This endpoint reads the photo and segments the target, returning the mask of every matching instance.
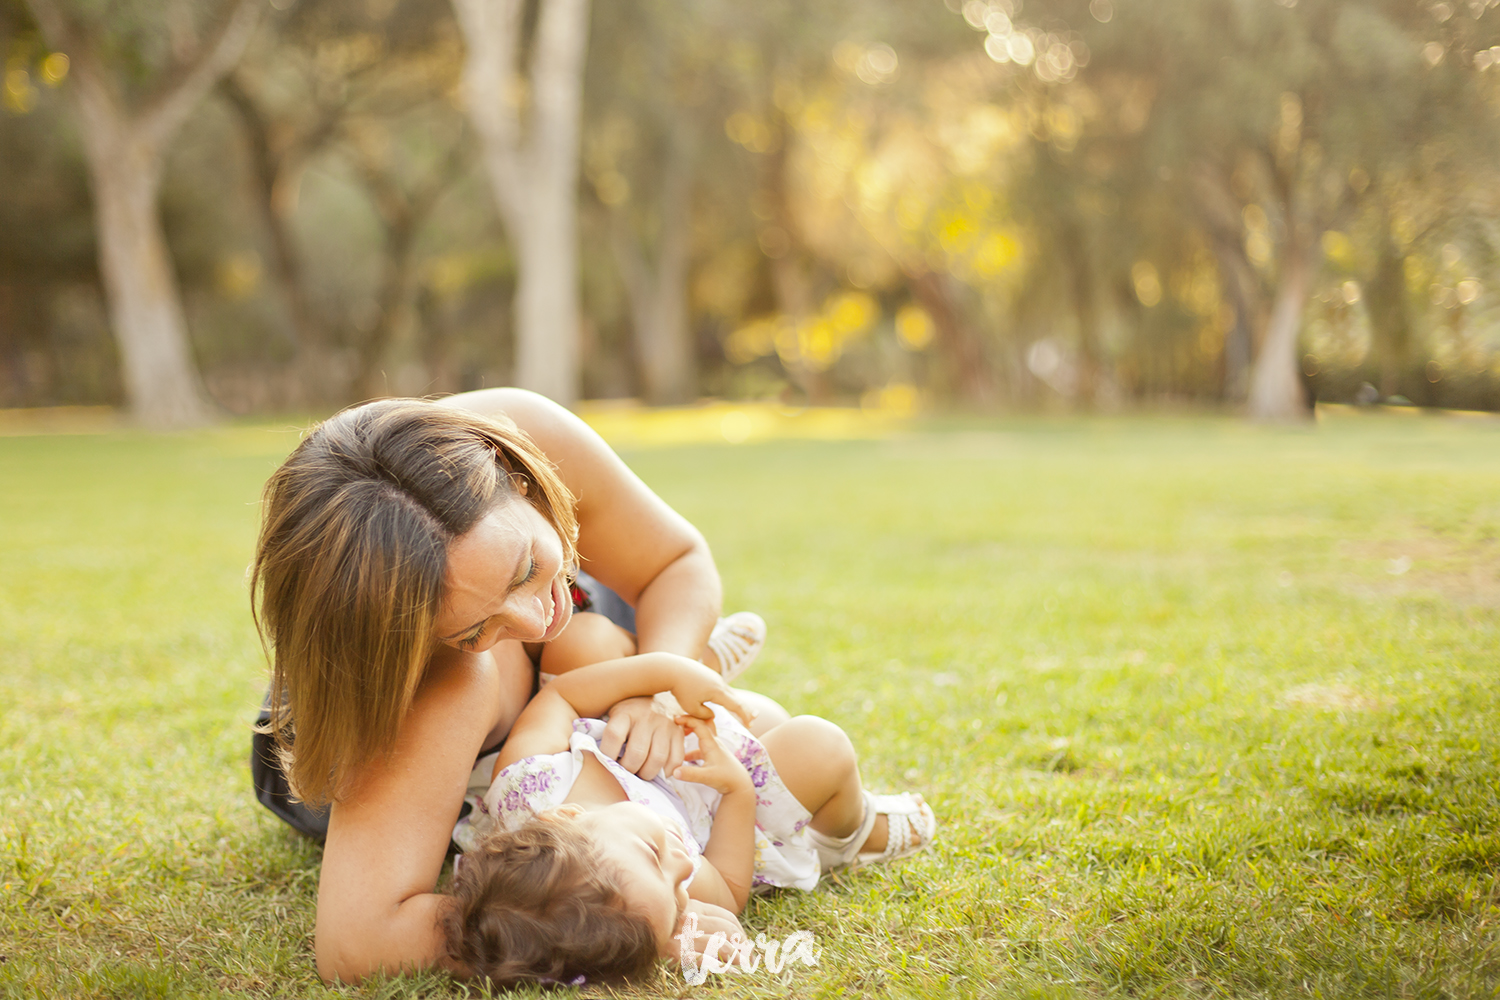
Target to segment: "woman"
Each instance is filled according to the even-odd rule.
[[[311,806],[330,805],[317,911],[315,950],[320,974],[328,981],[437,965],[462,974],[445,954],[441,927],[446,899],[433,893],[475,759],[501,742],[535,689],[537,645],[560,635],[572,615],[569,575],[581,560],[593,576],[634,606],[638,649],[699,656],[719,612],[720,582],[704,537],[643,484],[585,423],[547,399],[518,389],[465,393],[439,402],[391,399],[346,410],[313,430],[267,483],[262,531],[252,577],[259,625],[273,654],[270,726],[294,793]],[[602,748],[647,780],[683,760],[681,731],[646,698],[615,704]],[[775,702],[746,694],[760,729],[788,719]],[[702,929],[739,929],[732,915],[709,908]]]

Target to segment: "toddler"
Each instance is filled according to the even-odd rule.
[[[453,834],[463,849],[450,890],[456,901],[445,926],[453,959],[499,986],[524,982],[597,983],[643,978],[659,957],[674,957],[685,914],[697,911],[708,927],[732,925],[753,890],[780,886],[811,889],[825,870],[906,856],[931,844],[937,824],[930,808],[916,794],[873,796],[861,786],[855,753],[844,731],[819,717],[799,716],[756,737],[746,728],[749,718],[722,675],[698,662],[668,653],[632,655],[582,666],[546,661],[542,668],[558,676],[527,705],[493,763],[491,784]],[[623,698],[670,691],[684,712],[675,720],[687,731],[687,763],[647,783],[598,749],[605,723],[595,717]],[[580,629],[572,646],[556,640],[558,659],[586,658],[591,643]]]

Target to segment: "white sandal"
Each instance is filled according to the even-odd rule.
[[[718,659],[721,675],[726,682],[731,682],[754,662],[764,645],[767,631],[765,621],[755,612],[743,611],[718,619],[706,644]]]
[[[808,832],[818,853],[822,870],[826,872],[851,866],[888,862],[913,855],[929,847],[935,839],[937,823],[933,811],[920,797],[912,793],[878,795],[864,791],[865,812],[859,827],[847,837],[835,838],[809,828]],[[887,840],[884,850],[864,852],[859,850],[869,837],[877,816],[885,814],[888,820]]]

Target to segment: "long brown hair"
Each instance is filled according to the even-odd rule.
[[[442,598],[448,545],[496,507],[519,497],[532,504],[559,533],[565,566],[577,564],[575,501],[536,444],[512,424],[424,400],[386,400],[349,408],[315,427],[271,477],[264,490],[262,527],[251,577],[253,611],[272,660],[271,732],[294,793],[316,806],[345,794],[355,770],[392,745],[435,647],[434,627]]]
[[[654,972],[659,949],[651,923],[644,915],[627,910],[615,873],[600,861],[592,841],[574,823],[536,819],[518,829],[493,833],[473,852],[463,855],[448,891],[457,904],[444,916],[444,928],[449,955],[499,987],[537,981],[569,985],[582,976],[590,985],[644,979]]]

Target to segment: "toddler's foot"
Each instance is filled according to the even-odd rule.
[[[815,844],[824,872],[849,866],[892,861],[909,856],[928,847],[936,837],[936,816],[918,793],[878,795],[865,791],[865,814],[859,828],[846,837],[834,838],[809,828],[809,835]]]

